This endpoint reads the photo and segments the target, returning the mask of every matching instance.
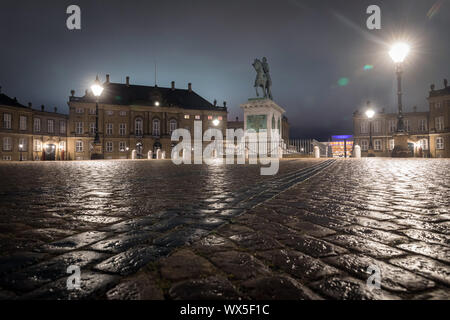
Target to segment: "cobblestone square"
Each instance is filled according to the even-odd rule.
[[[259,165],[175,165],[170,161],[128,161],[0,163],[0,299],[338,299],[450,299],[450,161],[434,159],[395,159],[368,158],[341,160],[290,159],[281,161],[277,176],[261,176]],[[67,268],[72,265],[80,266],[81,290],[67,290]],[[380,289],[368,285],[371,265],[380,271]]]

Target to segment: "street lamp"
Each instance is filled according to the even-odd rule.
[[[100,140],[98,131],[99,106],[98,108],[98,106],[99,98],[102,93],[104,89],[101,85],[101,84],[97,75],[96,79],[94,83],[91,87],[92,92],[96,98],[96,122],[95,133],[94,144],[100,144]]]
[[[20,161],[23,161],[23,155],[22,157],[23,148],[23,144],[19,144],[20,157]]]
[[[213,125],[217,127],[220,123],[220,120],[216,119],[214,119],[212,123],[213,123]]]
[[[375,111],[371,109],[369,109],[366,111],[366,115],[369,120],[369,130],[370,134],[369,145],[369,153],[371,149],[372,151],[373,149],[372,131],[372,118],[374,117],[375,113]],[[370,103],[368,102],[367,104],[369,105]]]
[[[397,132],[401,133],[405,132],[404,127],[403,117],[402,94],[402,76],[403,70],[402,65],[404,61],[408,55],[410,51],[410,46],[407,44],[402,42],[394,44],[389,52],[390,56],[396,65],[397,82],[398,90],[397,94],[398,96],[398,119]]]

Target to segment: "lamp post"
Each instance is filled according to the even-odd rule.
[[[96,79],[94,83],[91,87],[92,92],[94,95],[96,99],[96,115],[95,130],[94,147],[95,155],[92,155],[92,158],[100,158],[99,154],[101,154],[101,148],[100,143],[101,145],[99,134],[99,127],[98,123],[99,117],[99,98],[101,95],[104,89],[101,85],[101,84],[97,75]]]
[[[22,157],[23,148],[23,144],[19,144],[20,157],[20,161],[23,161],[23,155]]]
[[[375,113],[375,111],[371,109],[369,109],[366,111],[366,115],[369,120],[369,130],[370,136],[369,141],[369,156],[374,155],[370,153],[370,151],[373,151],[373,147],[372,130],[372,118],[374,117]],[[370,104],[368,101],[368,105]]]
[[[398,117],[397,132],[401,133],[405,132],[403,117],[402,92],[402,81],[403,67],[403,63],[410,51],[410,46],[405,43],[395,43],[392,47],[389,53],[390,56],[396,65],[397,84],[398,108]]]

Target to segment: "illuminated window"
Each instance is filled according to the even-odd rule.
[[[389,142],[389,149],[390,151],[394,150],[395,146],[395,141],[394,139],[390,139]]]
[[[113,135],[113,125],[112,123],[108,123],[107,125],[106,132],[107,135]]]
[[[361,134],[365,134],[368,133],[368,122],[366,121],[362,121],[360,125],[360,132]]]
[[[444,117],[442,116],[438,117],[436,117],[435,120],[435,127],[437,131],[445,130],[444,129]]]
[[[120,113],[120,116],[126,116],[127,114],[127,112],[125,111],[120,111],[119,115]]]
[[[76,125],[76,134],[83,134],[83,122],[77,122]]]
[[[420,148],[423,150],[428,150],[428,140],[426,139],[421,139],[419,142]]]
[[[213,116],[211,115],[209,115],[208,118],[208,120],[213,120]]]
[[[184,115],[184,119],[190,119],[190,115]]]
[[[125,152],[126,150],[126,142],[122,141],[120,141],[119,144],[119,151],[121,152]]]
[[[76,142],[76,152],[78,153],[83,152],[83,141],[79,140],[77,141]]]
[[[223,119],[222,115],[221,117],[220,115],[218,118],[219,121],[222,121]]]
[[[201,120],[201,116],[200,115],[196,115],[195,118],[197,120]]]
[[[60,134],[66,134],[66,122],[64,121],[60,121]]]
[[[374,150],[377,151],[381,151],[382,149],[382,141],[378,139],[375,139],[374,142]]]
[[[175,119],[171,119],[173,120],[170,120],[169,124],[169,128],[170,134],[177,129],[177,121]]]
[[[113,152],[113,142],[109,141],[107,142],[106,143],[106,152]]]
[[[427,128],[426,119],[420,119],[419,122],[419,131],[423,131],[422,132],[427,130]]]
[[[23,151],[27,151],[27,139],[25,138],[20,138],[19,140],[19,147],[21,144],[22,147],[21,150]],[[20,146],[19,148],[19,152],[20,150]]]
[[[160,134],[160,123],[159,119],[154,119],[153,121],[153,125],[152,130],[153,136],[159,136]]]
[[[34,152],[41,152],[42,150],[42,142],[39,140],[35,139],[33,143],[33,148]]]
[[[120,123],[119,126],[119,135],[124,136],[126,135],[126,123]]]
[[[66,145],[65,141],[61,141],[60,143],[59,141],[59,148],[61,151],[65,151],[66,147]]]
[[[108,116],[113,116],[114,115],[114,111],[110,110],[108,110],[107,113]]]
[[[410,121],[407,119],[405,119],[404,122],[404,127],[407,133],[408,132],[410,131]]]
[[[35,118],[34,121],[34,132],[40,132],[41,122],[42,121],[38,118]]]
[[[389,132],[392,133],[396,132],[396,125],[397,121],[395,120],[389,120]]]
[[[10,137],[4,137],[3,140],[3,151],[12,151],[12,138]]]
[[[95,134],[95,129],[96,127],[94,122],[91,122],[89,125],[89,132],[91,135]]]
[[[137,118],[135,121],[135,135],[138,136],[142,136],[143,134],[143,120],[141,118]]]
[[[361,150],[363,151],[367,151],[368,149],[369,144],[367,140],[361,140]]]
[[[444,139],[441,137],[437,137],[436,140],[436,149],[441,150],[445,149],[444,148]]]

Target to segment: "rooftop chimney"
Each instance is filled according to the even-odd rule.
[[[239,117],[236,117],[236,122],[240,121],[239,120]]]
[[[435,86],[433,83],[430,87],[431,91],[434,91],[435,90]]]
[[[32,108],[32,103],[30,102],[28,102],[28,107],[31,108]]]
[[[382,113],[385,113],[385,108],[382,108]]]
[[[417,112],[417,106],[414,106],[413,109],[414,112]]]
[[[172,81],[171,84],[171,89],[174,90],[175,90],[175,81]]]
[[[188,83],[188,91],[191,92],[192,92],[192,83]]]
[[[54,107],[54,112],[57,113],[57,107]]]
[[[106,83],[110,83],[110,75],[108,74],[106,74]]]
[[[446,79],[444,79],[444,88],[447,88],[448,86],[448,80]]]
[[[45,106],[43,105],[41,105],[41,111],[44,111]]]
[[[75,94],[75,90],[71,90],[71,95],[73,98]]]
[[[1,92],[2,87],[0,85],[0,94]]]
[[[223,107],[226,108],[227,102],[225,100],[223,103]]]
[[[217,100],[213,100],[215,101],[213,103],[215,108],[217,105]]]
[[[128,75],[126,78],[126,85],[129,86],[130,84],[130,78]]]
[[[85,91],[85,95],[88,96],[89,92],[87,88]]]

